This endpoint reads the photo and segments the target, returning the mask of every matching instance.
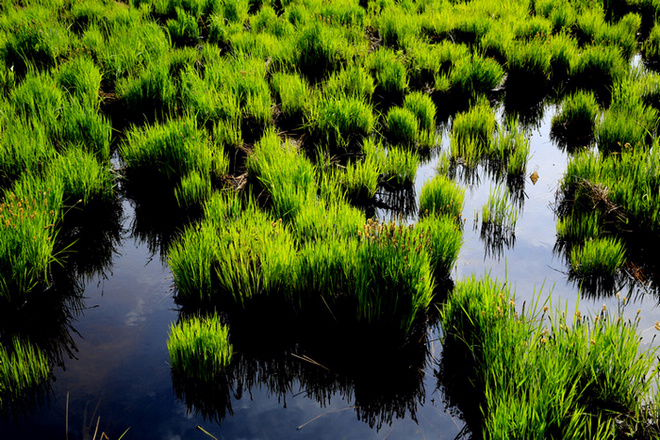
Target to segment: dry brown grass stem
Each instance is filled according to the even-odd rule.
[[[587,179],[580,179],[577,184],[589,198],[591,201],[594,208],[602,207],[608,216],[613,215],[619,221],[627,224],[627,219],[621,207],[612,202],[609,196],[609,187],[601,183],[594,183]]]

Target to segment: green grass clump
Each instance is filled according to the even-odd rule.
[[[143,115],[163,118],[170,114],[174,108],[177,94],[177,87],[170,73],[169,63],[161,61],[155,62],[148,68],[142,70],[136,75],[118,80],[116,88],[117,98],[123,101],[126,109],[136,118]]]
[[[632,119],[629,114],[615,110],[610,110],[606,112],[604,117],[596,127],[595,135],[596,143],[600,152],[606,154],[617,153],[626,147],[635,146],[644,143],[648,133],[638,120]]]
[[[307,123],[308,128],[314,138],[324,141],[330,145],[345,150],[360,141],[365,137],[370,135],[375,125],[375,118],[370,104],[364,100],[343,95],[337,96],[325,96],[321,97],[316,107],[314,107],[308,116]]]
[[[397,99],[402,96],[408,90],[408,76],[406,67],[401,58],[393,51],[389,49],[381,48],[369,54],[366,61],[376,82],[377,89],[383,97],[391,99]]]
[[[37,173],[43,164],[55,157],[56,151],[49,138],[45,127],[41,124],[16,118],[9,118],[5,120],[0,119],[0,187],[7,187],[24,173]]]
[[[25,8],[18,8],[10,10],[3,24],[6,38],[0,48],[0,56],[6,65],[13,66],[21,76],[33,68],[45,70],[55,65],[56,61],[66,52],[70,43],[70,37],[68,31],[62,25],[55,15],[56,11],[47,7],[36,5]]]
[[[63,93],[52,76],[48,74],[28,74],[25,78],[11,93],[9,99],[18,117],[24,119],[31,119],[36,123],[40,123],[44,125],[47,130],[53,130],[57,123],[58,118],[63,109],[65,97]]]
[[[507,82],[507,87],[511,89],[516,89],[528,87],[536,87],[543,86],[544,82],[548,79],[550,72],[552,56],[546,44],[540,40],[536,39],[529,42],[523,42],[511,44],[508,48],[506,55],[507,59],[506,65],[508,73]]]
[[[198,120],[201,124],[205,124],[210,121],[229,120],[237,119],[241,113],[241,105],[240,98],[236,92],[228,87],[220,87],[211,81],[204,78],[194,68],[188,68],[181,74],[181,97],[183,105],[193,114],[195,114]]]
[[[412,112],[417,119],[418,125],[420,132],[418,136],[418,141],[421,146],[432,147],[435,143],[436,121],[436,107],[430,95],[418,91],[414,91],[406,95],[404,99],[403,108]]]
[[[331,200],[320,199],[306,204],[299,213],[292,226],[298,241],[302,244],[313,242],[335,240],[343,240],[357,237],[366,221],[364,213],[358,208],[351,206],[343,197],[336,197]]]
[[[527,163],[529,158],[530,144],[530,140],[524,131],[520,128],[517,120],[513,119],[499,126],[490,150],[488,154],[488,168],[498,177],[505,175],[510,180],[523,176],[526,172]]]
[[[599,107],[594,96],[593,92],[585,91],[578,91],[566,97],[562,102],[561,111],[553,116],[551,124],[552,136],[562,144],[574,145],[581,142],[584,146],[588,146],[593,135],[596,123],[596,119],[599,113]]]
[[[255,207],[244,211],[231,225],[216,225],[220,239],[220,246],[216,253],[217,263],[214,267],[214,274],[217,280],[217,291],[225,298],[230,298],[236,304],[245,307],[252,301],[260,297],[279,298],[292,303],[292,292],[289,287],[291,282],[291,273],[296,255],[294,239],[283,221],[273,221],[270,216]]]
[[[655,131],[658,125],[658,111],[645,102],[646,91],[645,90],[647,82],[643,81],[644,76],[638,70],[632,70],[629,74],[617,81],[611,88],[611,105],[603,118],[596,127],[596,139],[600,151],[607,154],[620,152],[627,145],[633,146],[640,145],[650,146],[652,138],[651,134]]]
[[[542,311],[535,305],[520,314],[515,310],[515,299],[504,285],[487,277],[480,280],[473,278],[458,283],[441,316],[446,345],[450,344],[463,351],[468,366],[461,367],[466,386],[473,387],[479,396],[477,406],[483,417],[481,429],[486,438],[544,439],[553,436],[579,438],[613,438],[646,427],[644,407],[657,376],[654,367],[654,350],[642,350],[636,323],[613,316],[606,309],[589,321],[576,310],[575,319],[568,319],[565,310],[552,310],[546,305]],[[625,420],[626,424],[622,427],[619,420]]]
[[[56,126],[51,129],[51,137],[60,151],[71,147],[83,149],[92,154],[100,161],[106,162],[110,160],[110,146],[112,135],[112,127],[110,122],[107,118],[83,104],[77,98],[73,98],[63,108]]]
[[[610,86],[618,79],[624,76],[626,69],[626,63],[619,48],[611,46],[592,45],[583,49],[579,57],[577,57],[571,71],[571,77],[578,85],[588,90],[593,90],[598,93],[605,93]]]
[[[201,34],[197,20],[195,17],[188,13],[183,9],[176,7],[176,19],[169,19],[166,23],[166,27],[173,42],[177,45],[191,45],[197,42]]]
[[[313,103],[313,98],[312,91],[306,80],[299,75],[295,74],[276,73],[272,76],[271,83],[278,96],[281,103],[281,110],[282,114],[287,120],[294,121],[301,123],[312,107]]]
[[[656,64],[660,64],[660,23],[655,23],[649,34],[648,38],[644,42],[642,46],[642,52],[645,59],[651,63]]]
[[[99,93],[101,85],[102,75],[100,69],[89,56],[83,55],[71,60],[60,66],[56,75],[59,83],[69,94],[76,97],[85,107],[93,109],[98,109],[100,104],[100,98]]]
[[[174,373],[190,379],[210,383],[217,379],[225,370],[230,363],[233,353],[233,347],[229,340],[229,328],[222,324],[218,314],[210,316],[189,318],[171,326],[170,333],[167,343],[171,367]]]
[[[411,87],[420,88],[433,85],[436,77],[448,73],[453,64],[462,58],[470,56],[470,51],[466,45],[462,44],[454,44],[450,41],[445,40],[440,42],[431,44],[424,44],[422,41],[410,46],[406,49],[410,80]]]
[[[387,149],[387,154],[383,162],[382,169],[382,177],[385,182],[398,186],[413,185],[419,164],[419,154],[406,148],[395,147],[391,147]]]
[[[431,267],[434,278],[438,281],[448,277],[451,271],[457,262],[459,253],[463,243],[463,232],[460,225],[454,219],[447,216],[430,215],[426,215],[419,220],[415,226],[415,231],[427,238],[426,249],[429,254]]]
[[[446,216],[457,222],[462,222],[462,215],[465,193],[465,189],[457,185],[445,176],[439,174],[424,184],[421,191],[419,199],[420,211],[421,216],[431,215]]]
[[[302,73],[314,81],[319,79],[321,74],[337,71],[345,64],[347,56],[347,48],[349,46],[341,30],[324,24],[317,21],[305,26],[297,32],[295,39],[295,63]]]
[[[324,87],[326,94],[335,96],[343,94],[347,96],[370,101],[375,89],[374,79],[364,67],[358,64],[352,64],[341,70],[332,74],[328,79]]]
[[[582,242],[585,240],[591,240],[599,237],[602,229],[600,215],[597,211],[593,212],[586,212],[580,215],[569,215],[557,221],[557,235],[562,240],[570,242]]]
[[[14,338],[9,349],[0,344],[0,409],[6,409],[13,399],[17,399],[27,390],[33,389],[42,384],[50,377],[50,370],[48,358],[43,351],[27,342],[22,341]]]
[[[450,139],[450,146],[453,158],[461,158],[469,165],[474,165],[490,150],[497,127],[494,114],[487,100],[480,100],[467,111],[456,115],[453,121]]]
[[[300,252],[299,271],[295,277],[299,284],[295,290],[306,296],[311,292],[318,293],[328,302],[334,313],[362,324],[383,326],[408,332],[416,319],[425,313],[429,306],[433,296],[429,256],[425,249],[426,238],[409,228],[392,224],[382,224],[369,220],[360,233],[360,239],[347,240],[346,242],[332,241],[319,242],[303,247]]]
[[[188,206],[199,205],[211,196],[212,190],[212,183],[210,177],[207,175],[203,175],[196,171],[192,171],[183,177],[178,185],[174,190],[175,197],[179,206]]]
[[[388,137],[391,144],[395,145],[414,146],[418,140],[419,130],[418,120],[413,112],[405,108],[399,107],[392,107],[389,111],[386,117],[386,123],[388,130]]]
[[[576,65],[578,56],[578,48],[575,39],[569,36],[566,32],[553,35],[548,41],[548,49],[551,56],[550,61],[551,79],[556,82],[562,81],[568,79],[574,66]]]
[[[574,5],[567,0],[541,0],[535,4],[537,14],[541,15],[548,18],[552,26],[553,31],[557,33],[570,28],[576,23],[577,17]]]
[[[465,56],[456,61],[449,74],[447,86],[439,86],[443,76],[436,77],[436,89],[442,90],[443,88],[447,88],[460,96],[475,96],[481,93],[490,92],[500,84],[505,74],[504,70],[500,64],[493,59],[476,56]]]
[[[491,188],[487,202],[482,206],[481,215],[482,224],[484,224],[508,230],[514,230],[517,220],[517,213],[514,207],[510,202],[510,197],[508,191],[499,186]]]
[[[347,198],[354,201],[366,201],[372,199],[375,195],[380,180],[382,164],[378,162],[374,156],[370,155],[365,155],[364,159],[357,161],[351,161],[341,170],[336,169],[335,176],[339,184],[345,191]]]
[[[270,205],[275,218],[287,220],[293,219],[301,208],[316,192],[314,167],[299,149],[288,141],[282,142],[277,134],[273,131],[268,131],[255,146],[254,150],[248,158],[246,165],[249,176],[258,180],[268,192],[270,199]]]
[[[583,154],[578,155],[569,162],[565,176],[561,183],[562,201],[568,202],[570,206],[575,206],[580,212],[597,209],[604,213],[614,214],[616,221],[625,223],[633,220],[638,227],[656,230],[660,225],[660,209],[655,205],[658,196],[656,191],[660,158],[653,148],[649,153],[643,149],[624,148],[620,154],[607,156]]]
[[[168,264],[172,273],[179,297],[192,301],[205,302],[214,296],[214,268],[218,259],[217,255],[218,247],[220,242],[217,231],[210,222],[205,222],[195,227],[189,227],[185,229],[178,240],[170,246],[168,254]]]
[[[114,195],[114,177],[109,166],[99,163],[93,154],[80,148],[69,148],[65,153],[60,155],[50,163],[47,173],[49,177],[61,181],[63,186],[63,197],[65,202],[73,204],[79,201],[86,205],[95,200],[110,201]]]
[[[243,143],[242,133],[240,125],[240,120],[237,118],[232,118],[230,119],[221,119],[213,126],[213,136],[216,144],[224,146],[228,149],[232,148],[236,149],[242,145]]]
[[[55,260],[55,241],[61,215],[60,211],[63,197],[63,185],[54,178],[46,182],[34,176],[27,175],[16,182],[12,190],[3,190],[0,206],[0,298],[3,302],[17,306],[23,303],[26,295],[39,285],[47,282],[51,265]]]
[[[378,23],[378,31],[384,45],[396,49],[414,45],[416,39],[420,30],[420,26],[418,16],[405,8],[398,5],[383,10],[380,15]]]
[[[165,30],[155,22],[143,21],[134,15],[140,15],[136,8],[131,8],[131,17],[126,23],[116,22],[111,25],[107,31],[107,39],[103,38],[100,29],[96,37],[94,32],[89,32],[89,37],[94,44],[102,43],[99,49],[103,72],[104,81],[119,86],[118,82],[125,81],[128,77],[137,78],[142,76],[141,82],[154,83],[165,80],[160,76],[167,67],[164,62],[171,48],[171,42]],[[125,84],[120,88],[139,89],[138,84]],[[155,64],[153,69],[143,69],[150,64]],[[171,86],[167,85],[167,89],[161,93],[165,95]],[[150,74],[149,70],[158,71]],[[136,89],[133,94],[139,93]],[[156,88],[156,83],[151,87]]]
[[[622,268],[626,260],[625,253],[625,249],[621,241],[612,237],[603,237],[591,240],[586,240],[582,246],[571,247],[570,256],[571,271],[577,276],[595,276],[599,275],[608,276],[613,276],[618,270]]]
[[[160,175],[175,184],[184,176],[192,171],[197,171],[207,175],[216,175],[222,172],[217,164],[225,162],[219,160],[209,146],[206,132],[202,129],[198,129],[196,120],[189,117],[182,119],[173,119],[161,124],[156,124],[142,128],[134,128],[127,133],[126,141],[120,147],[120,153],[128,168],[133,171],[136,176],[143,172]]]
[[[222,93],[228,93],[237,96],[241,107],[241,116],[262,126],[269,124],[272,118],[271,105],[271,94],[269,85],[266,79],[266,64],[261,59],[240,53],[234,56],[220,60],[207,67],[205,71],[205,79],[212,84]],[[234,117],[237,115],[230,113],[234,108],[228,108],[225,117]]]

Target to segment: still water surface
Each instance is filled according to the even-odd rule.
[[[52,388],[38,408],[14,420],[0,419],[0,439],[41,439],[48,438],[91,439],[98,421],[97,439],[103,431],[113,440],[130,428],[124,439],[210,439],[198,426],[219,439],[410,439],[414,438],[455,439],[464,427],[457,409],[447,408],[435,374],[442,353],[435,327],[430,330],[428,349],[422,362],[415,364],[416,389],[408,394],[409,400],[393,408],[356,408],[356,394],[361,384],[332,382],[326,391],[311,390],[307,374],[286,376],[279,387],[268,360],[243,358],[247,367],[242,370],[248,377],[234,379],[227,390],[218,390],[218,408],[206,412],[207,418],[190,409],[175,393],[168,363],[166,343],[169,327],[179,318],[173,295],[171,274],[154,247],[134,234],[135,208],[131,201],[123,200],[121,238],[103,274],[86,281],[83,309],[71,323],[76,358],[66,358],[63,366],[55,367]],[[486,201],[492,182],[485,177],[477,184],[469,184],[466,195],[464,244],[452,279],[458,280],[471,275],[481,276],[486,273],[510,283],[520,303],[551,294],[554,305],[560,301],[573,312],[579,293],[578,287],[567,279],[565,262],[553,251],[555,243],[555,217],[551,206],[568,157],[548,139],[551,113],[549,109],[538,127],[533,129],[528,174],[536,170],[540,179],[534,184],[526,179],[524,204],[521,208],[515,232],[515,244],[496,255],[486,247],[480,237],[479,225],[474,226],[474,214]],[[645,341],[651,341],[653,324],[658,317],[654,295],[633,295],[635,299],[627,308],[631,317],[638,308],[643,310],[641,328]],[[415,190],[418,195],[423,184],[435,174],[437,154],[419,169]],[[580,309],[584,312],[617,305],[614,298],[580,299]],[[383,389],[394,387],[400,377],[374,374]],[[303,360],[290,358],[284,362],[293,370],[298,361],[305,372],[317,368]],[[257,337],[270,331],[256,324]],[[447,148],[448,141],[445,135],[442,148]]]

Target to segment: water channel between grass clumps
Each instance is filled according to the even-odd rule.
[[[82,311],[72,321],[75,358],[64,360],[64,368],[56,366],[51,390],[35,411],[14,421],[0,420],[1,439],[64,438],[91,438],[96,428],[115,440],[129,427],[127,438],[192,439],[211,438],[203,430],[219,439],[267,439],[300,438],[312,439],[423,438],[452,439],[459,436],[464,426],[457,409],[445,407],[446,400],[436,374],[442,350],[434,327],[419,390],[413,393],[412,401],[393,408],[355,408],[356,386],[311,391],[297,379],[287,382],[284,391],[271,385],[278,377],[265,377],[266,368],[254,374],[255,379],[243,389],[230,389],[229,402],[220,403],[214,417],[204,417],[177,398],[172,383],[166,342],[170,325],[177,319],[171,273],[159,255],[140,234],[135,234],[135,208],[131,201],[123,200],[121,238],[103,275],[87,280]],[[553,306],[560,304],[573,313],[580,289],[567,278],[567,266],[554,252],[556,219],[552,207],[557,187],[565,169],[567,156],[548,139],[553,107],[547,107],[539,126],[532,131],[528,175],[536,171],[539,177],[535,185],[527,178],[524,187],[525,196],[515,229],[515,242],[498,256],[487,250],[472,217],[486,201],[492,184],[487,178],[468,186],[464,211],[464,242],[457,265],[451,274],[454,280],[486,273],[509,282],[515,292],[518,304],[534,301],[538,294],[543,302],[550,294]],[[634,316],[637,309],[641,309],[640,329],[645,342],[652,343],[653,323],[657,318],[656,297],[638,292],[621,292],[631,298],[624,315]],[[617,307],[617,298],[580,298],[579,308],[584,312]],[[414,192],[419,193],[424,182],[436,174],[437,149],[418,171]],[[385,388],[397,383],[399,377],[385,377],[379,385]],[[255,322],[256,337],[270,332]],[[312,360],[294,358],[293,362],[308,363]],[[449,144],[445,134],[442,149]]]

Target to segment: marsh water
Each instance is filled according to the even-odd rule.
[[[163,213],[149,214],[148,208],[124,197],[116,208],[116,223],[113,238],[106,241],[101,265],[78,279],[83,300],[61,305],[69,308],[60,324],[67,336],[60,344],[61,357],[48,388],[0,420],[0,439],[80,438],[101,438],[102,432],[114,440],[130,427],[124,439],[285,439],[408,439],[415,438],[454,439],[466,433],[460,410],[450,405],[438,374],[443,356],[438,326],[430,326],[427,345],[412,360],[390,359],[386,353],[366,371],[347,376],[328,370],[314,359],[290,349],[278,353],[278,321],[265,323],[259,320],[245,324],[252,331],[236,345],[236,366],[229,381],[213,389],[182,389],[171,376],[166,343],[170,326],[179,318],[171,277],[160,249],[168,244],[162,228],[149,223],[163,221]],[[617,307],[616,296],[580,295],[579,286],[568,278],[566,262],[554,251],[556,240],[553,201],[569,156],[550,141],[549,130],[554,107],[548,106],[537,124],[531,128],[531,155],[526,174],[537,173],[538,181],[525,180],[514,237],[503,243],[487,244],[473,215],[485,202],[494,183],[482,174],[467,184],[463,248],[451,278],[457,280],[474,275],[480,277],[487,273],[507,282],[515,292],[518,304],[551,297],[552,303],[574,311],[578,300],[581,313]],[[645,342],[653,343],[653,324],[658,317],[657,296],[637,286],[630,292],[624,281],[622,295],[631,298],[624,314],[632,316],[641,308],[640,329]],[[437,150],[418,171],[415,193],[436,173]],[[337,355],[346,357],[345,364],[362,362],[358,353],[349,350]],[[369,340],[357,341],[354,348],[371,344]],[[445,135],[441,149],[449,145]]]

